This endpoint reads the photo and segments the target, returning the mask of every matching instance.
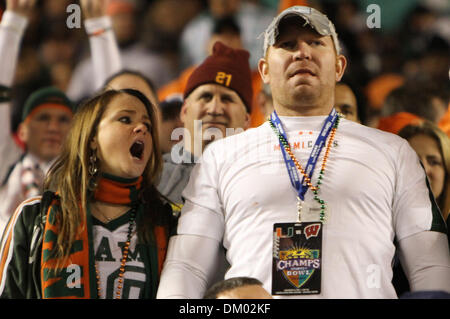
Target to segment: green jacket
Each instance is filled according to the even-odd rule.
[[[41,290],[41,261],[43,234],[45,229],[46,213],[50,204],[54,198],[54,193],[47,191],[42,196],[31,198],[21,204],[9,221],[1,240],[0,253],[0,298],[27,299],[38,299],[42,297]],[[151,285],[145,289],[144,298],[155,298],[159,281],[158,270],[158,250],[154,244],[143,244],[138,246],[143,257],[144,262],[148,278],[150,278]],[[166,226],[168,238],[172,233],[176,226],[169,203],[165,204],[163,209],[168,210],[162,215],[167,216],[167,219],[157,221],[157,224]]]

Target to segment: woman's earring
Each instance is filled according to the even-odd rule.
[[[95,154],[95,151],[93,151],[93,153],[89,158],[89,163],[88,172],[91,177],[93,177],[98,171],[97,164],[96,166],[97,158]]]
[[[92,154],[89,158],[89,164],[88,168],[89,178],[89,189],[93,191],[94,190],[96,189],[97,185],[96,179],[96,175],[98,171],[97,163],[97,159],[96,154],[94,149],[92,152]]]

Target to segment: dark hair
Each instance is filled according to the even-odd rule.
[[[436,122],[436,111],[433,105],[433,99],[436,98],[445,99],[445,94],[441,93],[441,89],[435,86],[419,82],[417,83],[408,83],[400,87],[395,89],[387,96],[383,106],[383,115],[385,116],[400,112],[408,112],[433,122]],[[443,102],[448,103],[448,100]]]
[[[162,120],[164,121],[173,120],[179,118],[181,109],[183,102],[182,98],[178,98],[174,97],[175,98],[170,98],[165,100],[160,103],[160,108],[162,115]]]
[[[367,103],[365,96],[361,87],[355,83],[355,81],[349,77],[344,76],[342,80],[341,81],[336,83],[337,85],[339,84],[343,84],[348,86],[351,90],[355,96],[357,105],[358,118],[361,124],[365,124],[367,119],[367,110],[366,112],[367,106],[366,107]]]
[[[214,20],[213,30],[212,33],[215,34],[219,34],[219,35],[227,32],[239,35],[241,34],[241,30],[235,20],[232,16],[225,16],[225,17]]]
[[[209,288],[206,292],[203,299],[217,299],[218,295],[224,292],[237,288],[245,286],[251,286],[255,285],[262,286],[262,282],[255,278],[249,277],[236,277],[218,282]]]
[[[115,73],[108,77],[105,81],[103,87],[107,87],[109,83],[113,81],[116,78],[122,75],[127,74],[133,75],[138,77],[145,81],[150,89],[154,94],[157,97],[157,93],[156,88],[152,80],[148,77],[142,73],[138,71],[129,69],[122,69],[122,70]]]

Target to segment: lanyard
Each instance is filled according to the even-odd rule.
[[[305,172],[311,180],[312,175],[320,154],[332,129],[338,118],[338,112],[333,108],[328,116],[312,149],[305,170]],[[308,186],[304,184],[304,176],[300,183],[300,181],[297,169],[294,162],[286,152],[281,140],[279,138],[280,147],[290,179],[292,185],[298,193],[298,197],[304,202],[304,197],[308,189]],[[274,109],[270,119],[278,131],[287,142],[288,140],[280,119]]]

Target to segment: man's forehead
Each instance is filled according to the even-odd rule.
[[[198,86],[191,94],[192,95],[197,95],[201,93],[216,93],[234,95],[238,96],[238,94],[233,90],[229,88],[227,88],[221,85],[213,83],[209,83]]]
[[[52,106],[46,105],[42,105],[37,107],[31,112],[29,116],[32,118],[39,116],[45,115],[54,116],[66,115],[71,116],[73,115],[71,109],[64,105],[50,105]]]
[[[228,96],[233,97],[233,102],[240,104],[245,107],[243,100],[239,94],[235,91],[231,89],[218,84],[212,83],[208,83],[199,86],[195,89],[192,92],[185,100],[186,105],[192,104],[196,104],[196,99],[200,97],[201,95],[205,94],[209,94],[213,95],[217,94],[221,96]]]
[[[275,39],[276,41],[282,36],[289,35],[289,31],[292,31],[293,29],[297,30],[301,32],[309,33],[318,37],[327,37],[320,34],[309,24],[308,24],[306,20],[301,17],[297,15],[293,16],[288,16],[280,21],[278,29],[278,33]]]

